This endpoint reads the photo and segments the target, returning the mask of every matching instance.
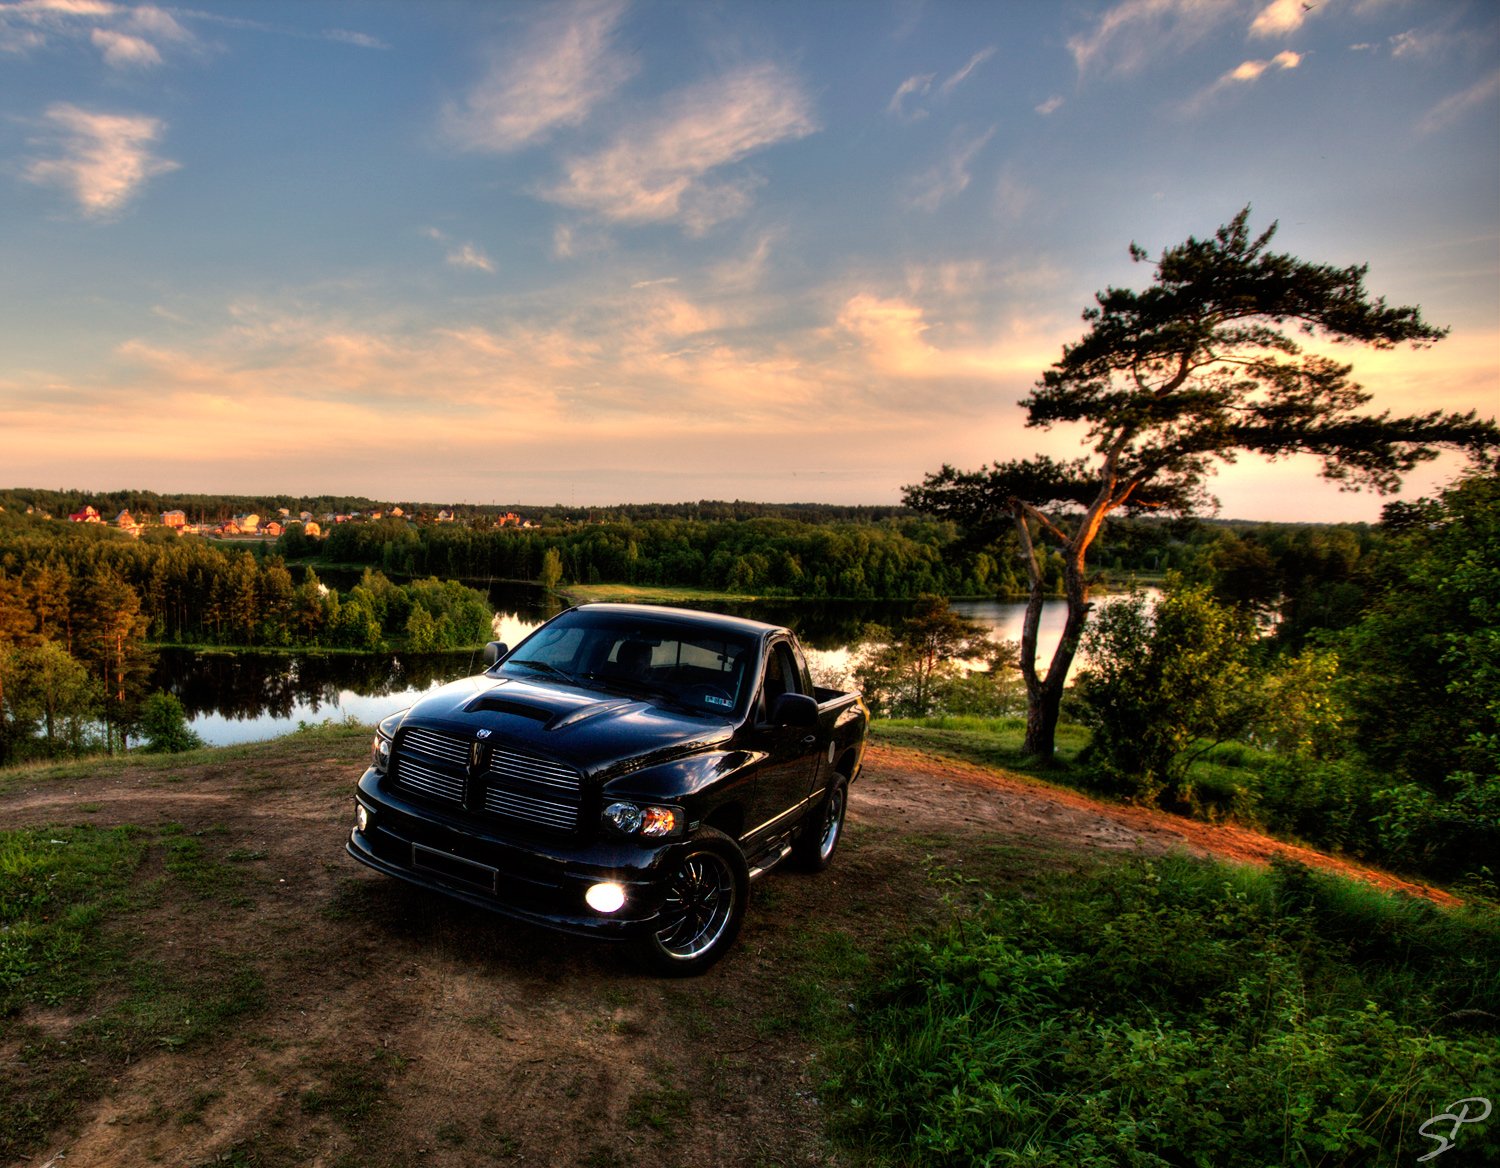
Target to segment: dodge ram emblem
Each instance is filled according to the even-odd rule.
[[[480,740],[486,739],[490,736],[491,732],[489,729],[481,729],[476,732],[476,738]]]

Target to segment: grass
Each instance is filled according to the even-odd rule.
[[[151,1051],[184,1049],[207,1041],[265,1006],[265,989],[258,971],[244,954],[214,953],[195,971],[168,965],[135,929],[164,897],[212,901],[211,912],[246,895],[234,869],[223,867],[203,844],[214,832],[193,835],[170,823],[153,831],[127,826],[99,830],[88,825],[0,832],[0,1041],[14,1043],[21,1056],[0,1070],[0,1159],[8,1161],[65,1122],[84,1101],[97,1097],[126,1064]],[[78,1020],[65,1030],[36,1024],[36,1011],[63,1011]],[[150,875],[160,861],[160,876]]]
[[[1089,732],[1083,727],[1068,723],[1060,724],[1057,730],[1055,758],[1049,761],[1040,760],[1023,752],[1025,721],[1019,718],[989,718],[973,716],[940,715],[922,718],[885,718],[872,720],[870,734],[876,741],[930,752],[983,766],[1003,768],[1055,781],[1063,781],[1089,740]]]
[[[1500,1063],[1493,1030],[1500,1013],[1500,917],[1473,912],[1456,914],[1286,865],[1268,874],[1175,858],[1099,865],[1088,874],[1054,878],[1043,895],[1027,898],[1004,891],[944,929],[912,941],[859,1004],[858,1040],[835,1053],[828,1090],[846,1140],[872,1164],[933,1168],[975,1164],[1116,1165],[1407,1164],[1429,1150],[1418,1129],[1456,1098],[1494,1095]],[[1467,1163],[1500,1156],[1500,1125],[1472,1126],[1460,1136]]]
[[[604,602],[632,602],[654,604],[706,603],[723,602],[747,602],[760,599],[759,595],[683,587],[618,584],[578,584],[565,586],[561,593],[573,603]]]

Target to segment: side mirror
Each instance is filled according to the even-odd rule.
[[[794,693],[784,693],[775,699],[770,712],[770,719],[773,724],[809,728],[816,728],[818,721],[818,707],[816,701],[810,696]]]
[[[505,657],[510,650],[504,642],[488,642],[485,647],[483,657],[486,669],[491,668]]]

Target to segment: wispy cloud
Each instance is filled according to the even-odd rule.
[[[995,46],[988,46],[975,53],[966,64],[944,81],[939,90],[945,95],[949,94],[972,75],[978,67],[993,56],[996,51]]]
[[[449,251],[445,260],[450,266],[492,273],[496,270],[495,264],[482,249],[471,243],[466,243]]]
[[[971,168],[974,160],[995,134],[994,127],[983,134],[958,140],[949,149],[943,160],[915,180],[915,191],[910,198],[911,204],[924,210],[934,211],[945,202],[964,191],[972,180]]]
[[[1251,25],[1250,35],[1259,38],[1272,38],[1286,36],[1300,29],[1311,11],[1316,7],[1301,0],[1274,0],[1261,10]]]
[[[517,44],[498,58],[461,104],[451,104],[444,110],[444,125],[451,139],[466,149],[503,152],[519,149],[547,138],[556,128],[581,125],[599,103],[610,96],[635,73],[635,61],[614,47],[614,34],[625,7],[617,0],[590,0],[564,7],[542,9],[543,14]]]
[[[1495,102],[1500,95],[1500,69],[1498,69],[1465,90],[1451,96],[1432,109],[1421,122],[1421,128],[1428,132],[1437,131],[1453,123],[1472,111]]]
[[[0,3],[0,50],[16,54],[31,54],[63,44],[82,41],[94,46],[105,65],[118,70],[153,68],[163,65],[163,46],[195,46],[196,40],[171,12],[150,4],[133,6],[93,0],[20,0],[14,3]]]
[[[151,178],[177,169],[180,164],[158,156],[153,149],[166,125],[158,119],[141,115],[97,113],[67,103],[50,106],[44,118],[50,134],[36,143],[51,148],[51,156],[33,159],[23,173],[34,184],[59,187],[70,195],[86,218],[107,218],[119,212]]]
[[[926,117],[929,111],[919,106],[911,109],[908,105],[908,101],[915,96],[924,96],[930,91],[935,74],[922,74],[909,77],[903,81],[887,104],[887,112],[903,121],[915,121]]]
[[[1223,74],[1212,84],[1184,103],[1184,110],[1190,114],[1197,113],[1217,95],[1231,89],[1254,83],[1270,71],[1286,71],[1298,68],[1303,60],[1302,55],[1289,51],[1283,51],[1270,60],[1247,60]]]
[[[91,36],[92,42],[100,51],[105,63],[115,68],[146,67],[159,66],[162,62],[161,54],[155,46],[145,39],[109,29],[93,29]]]
[[[1089,30],[1069,39],[1068,45],[1081,76],[1097,72],[1127,74],[1136,72],[1165,55],[1175,55],[1194,45],[1241,10],[1238,0],[1125,0],[1101,14]]]
[[[907,123],[919,121],[929,116],[930,108],[919,101],[932,94],[936,73],[915,74],[903,81],[887,104],[887,113]],[[982,65],[996,53],[996,46],[987,46],[973,54],[967,62],[937,85],[937,96],[946,99]]]
[[[610,145],[594,153],[569,159],[564,180],[543,193],[552,201],[619,223],[681,222],[694,234],[745,211],[757,180],[749,175],[714,177],[718,172],[770,146],[807,136],[817,129],[810,103],[796,80],[773,65],[746,66],[678,92],[659,116],[623,130]]]

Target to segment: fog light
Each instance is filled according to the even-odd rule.
[[[607,914],[617,912],[625,903],[625,889],[620,884],[609,882],[594,884],[586,892],[585,899],[589,906],[598,912]]]
[[[367,831],[369,823],[369,814],[367,808],[362,803],[356,802],[356,825],[358,830],[362,833]]]

